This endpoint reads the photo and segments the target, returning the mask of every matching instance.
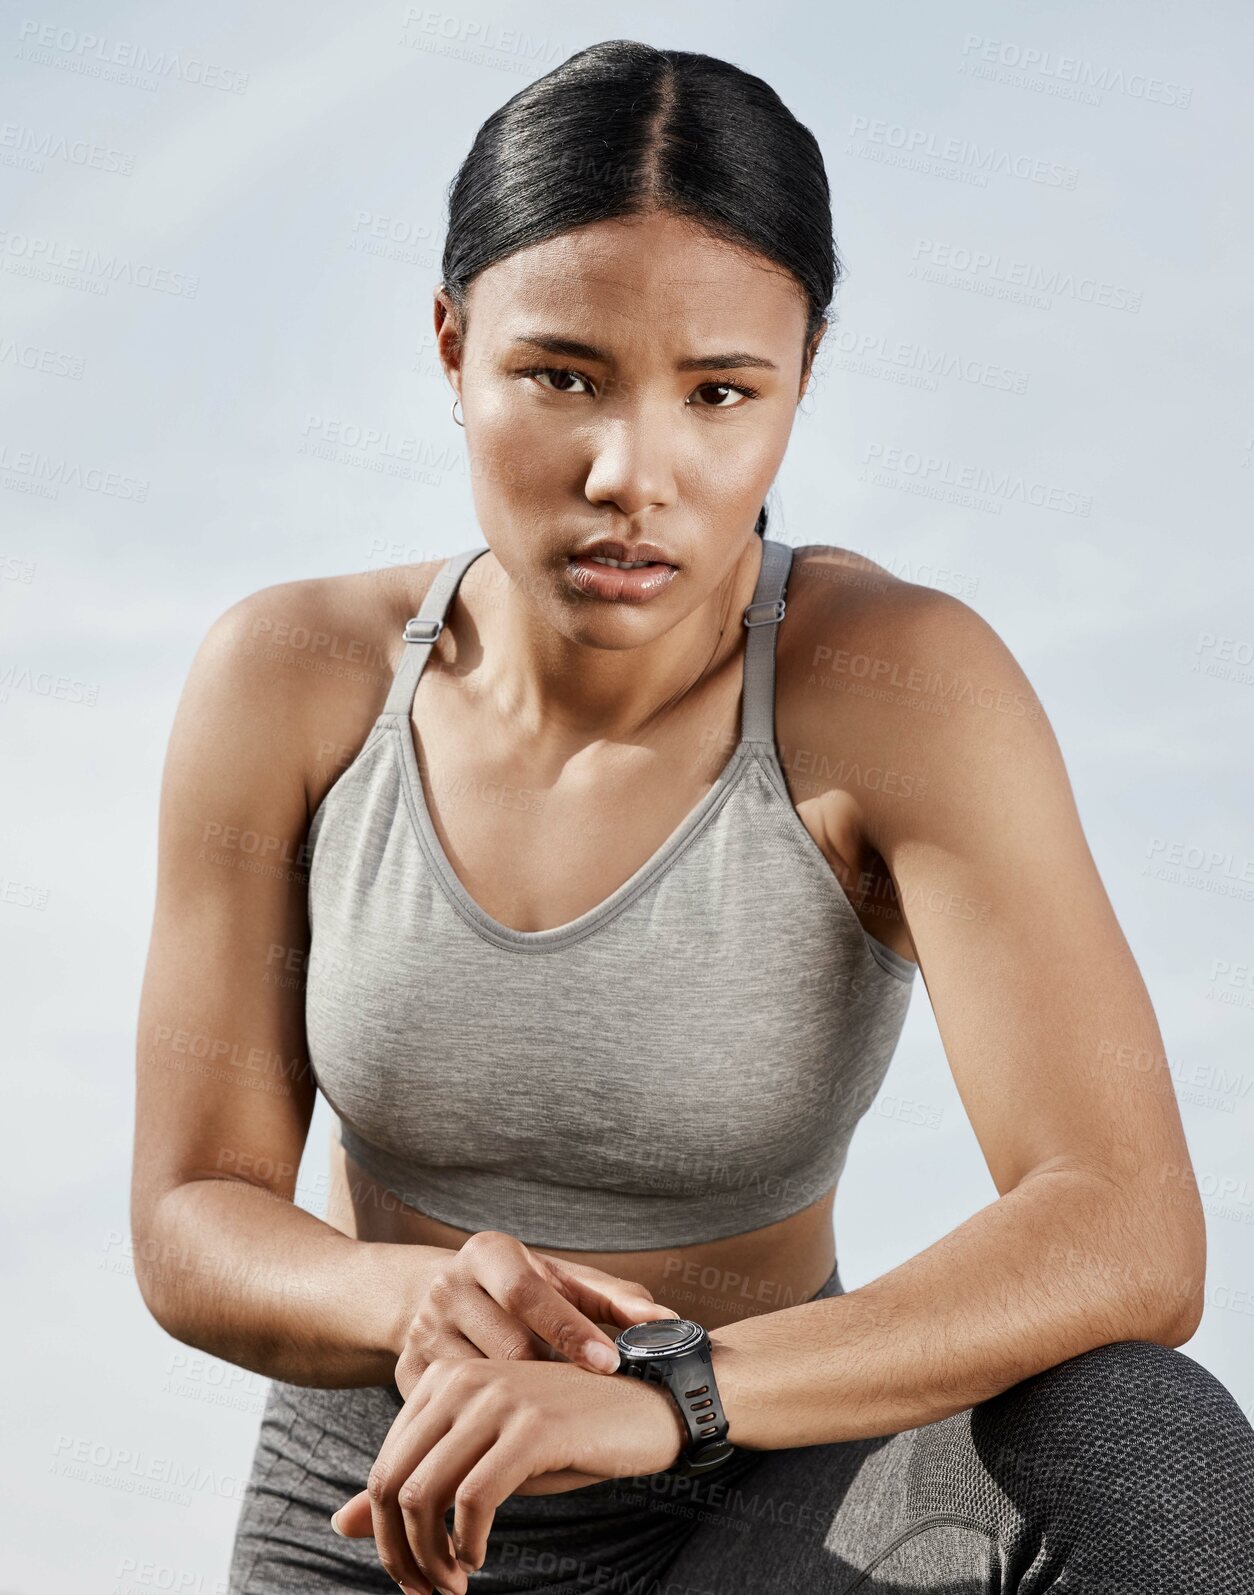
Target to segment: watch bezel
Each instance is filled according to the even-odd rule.
[[[627,1326],[616,1335],[615,1343],[621,1355],[637,1362],[668,1361],[687,1354],[701,1347],[707,1335],[705,1328],[693,1320],[664,1318],[642,1321],[637,1324]],[[655,1324],[661,1324],[677,1333],[683,1333],[683,1339],[665,1347],[644,1347],[633,1345],[622,1338],[634,1330]]]

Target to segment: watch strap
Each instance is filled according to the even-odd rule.
[[[663,1472],[676,1477],[692,1477],[709,1471],[730,1459],[736,1449],[727,1438],[728,1424],[712,1369],[712,1348],[707,1337],[704,1344],[675,1358],[660,1359],[647,1363],[623,1360],[619,1370],[649,1382],[660,1384],[669,1391],[677,1406],[688,1434],[688,1443],[675,1462]]]

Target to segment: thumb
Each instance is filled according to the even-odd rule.
[[[342,1506],[332,1515],[331,1524],[333,1531],[344,1537],[373,1537],[373,1523],[369,1491],[362,1490]]]

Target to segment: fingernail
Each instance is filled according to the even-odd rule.
[[[467,1575],[469,1575],[476,1571],[476,1565],[461,1558],[458,1558],[458,1564]]]
[[[334,1532],[342,1537],[346,1537],[337,1522],[338,1512],[332,1515],[330,1521],[331,1526]]]
[[[605,1372],[611,1372],[615,1370],[619,1359],[617,1351],[599,1342],[588,1342],[585,1347],[585,1354],[588,1361]]]

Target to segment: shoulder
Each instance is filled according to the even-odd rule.
[[[891,623],[896,627],[915,625],[961,628],[988,626],[976,610],[961,598],[938,587],[912,581],[894,573],[863,554],[831,545],[809,544],[794,549],[787,591],[789,606],[804,612],[807,619],[820,623],[870,627]]]
[[[445,555],[425,562],[370,571],[284,581],[256,590],[235,601],[212,622],[194,660],[188,688],[214,697],[223,713],[239,724],[256,719],[275,740],[273,749],[289,761],[291,778],[303,781],[311,815],[329,786],[356,755],[382,709],[404,647],[401,634],[445,560]]]
[[[780,717],[815,766],[832,773],[831,787],[851,803],[863,838],[871,844],[891,829],[890,818],[925,792],[935,800],[941,787],[956,791],[986,761],[1052,743],[1052,730],[1030,681],[1006,642],[976,609],[952,593],[899,577],[864,556],[826,544],[796,548],[787,591],[787,619],[781,638]]]
[[[1041,709],[1022,669],[1005,641],[976,609],[956,595],[899,577],[864,556],[824,544],[795,549],[787,593],[791,626],[787,644],[794,682],[799,665],[809,664],[814,671],[823,670],[829,690],[856,696],[860,687],[883,692],[888,700],[916,709],[932,703],[941,714],[966,706],[980,707],[1004,691],[1020,693],[1023,717],[1033,718]]]
[[[356,656],[364,640],[374,641],[390,623],[400,630],[445,560],[438,558],[426,562],[322,577],[299,578],[261,588],[237,600],[214,621],[209,634],[256,641],[259,646],[304,648],[327,657],[348,646]]]

